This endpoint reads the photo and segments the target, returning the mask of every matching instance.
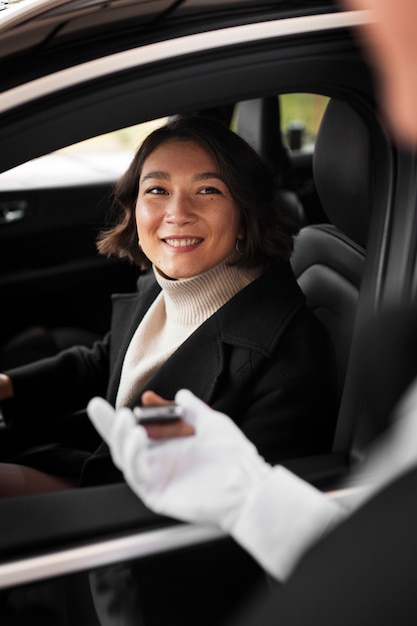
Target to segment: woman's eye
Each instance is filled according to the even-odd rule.
[[[205,187],[200,190],[200,193],[204,195],[215,194],[221,194],[221,192],[218,188],[212,187]]]
[[[160,195],[168,193],[166,191],[166,190],[161,187],[152,187],[146,190],[146,192],[147,194]]]

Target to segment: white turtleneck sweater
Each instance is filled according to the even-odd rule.
[[[227,264],[234,258],[234,252],[231,257],[208,271],[191,278],[176,280],[170,280],[161,276],[157,269],[153,267],[155,277],[162,290],[146,313],[134,334],[125,355],[115,407],[129,405],[154,374],[183,342],[204,322],[235,295],[259,276],[263,271],[259,268],[249,269]]]

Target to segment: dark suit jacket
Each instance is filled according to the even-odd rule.
[[[236,295],[195,331],[176,351],[159,370],[146,387],[171,400],[179,388],[188,388],[214,408],[229,415],[255,444],[266,459],[273,463],[299,455],[313,454],[330,448],[336,418],[335,397],[336,390],[335,371],[332,348],[326,333],[307,306],[288,263],[275,263],[260,277]],[[89,399],[95,395],[106,396],[111,403],[115,402],[125,352],[138,325],[160,290],[151,271],[139,279],[138,293],[114,296],[111,333],[91,349],[72,348],[58,355],[8,372],[12,380],[16,398],[5,403],[5,418],[22,428],[28,420],[45,420],[63,412],[69,413],[84,408]],[[83,485],[122,479],[111,463],[107,447],[103,443],[93,456],[85,452],[74,462],[74,454],[69,455],[78,472],[82,463]],[[41,467],[45,470],[45,458],[44,454]]]

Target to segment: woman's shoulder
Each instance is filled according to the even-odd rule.
[[[270,263],[256,280],[249,285],[248,294],[252,291],[253,302],[256,306],[255,297],[260,299],[257,304],[265,299],[266,305],[270,308],[277,306],[286,308],[288,305],[291,309],[294,306],[298,307],[305,302],[305,297],[300,287],[297,282],[290,264],[288,261],[275,261]]]

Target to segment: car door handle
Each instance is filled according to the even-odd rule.
[[[28,205],[25,200],[15,200],[13,201],[8,201],[0,202],[0,225],[4,225],[22,220],[26,216]]]

